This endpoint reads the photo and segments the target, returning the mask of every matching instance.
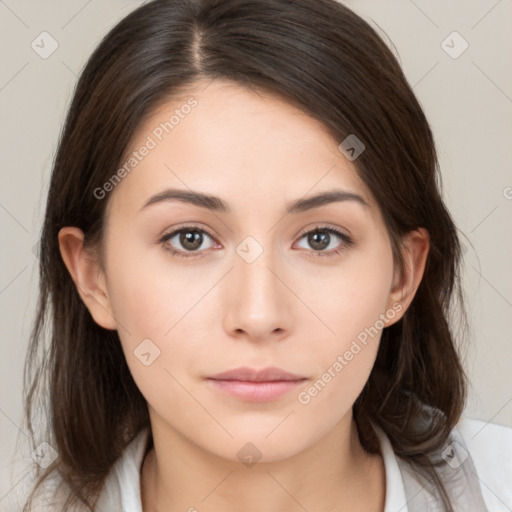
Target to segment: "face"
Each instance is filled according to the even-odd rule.
[[[321,123],[271,95],[251,91],[233,83],[214,81],[159,107],[139,126],[128,153],[137,152],[118,184],[104,187],[108,203],[105,239],[105,285],[114,324],[109,327],[118,329],[126,359],[135,381],[149,404],[152,422],[210,452],[234,461],[244,443],[251,441],[268,461],[290,456],[317,442],[350,416],[352,405],[365,385],[375,359],[382,328],[396,322],[402,314],[393,294],[394,272],[390,241],[377,205],[350,162]],[[241,366],[258,370],[272,365],[303,378],[289,384],[235,386],[207,378]],[[215,196],[218,200],[188,201],[164,195],[169,190]],[[329,201],[306,201],[311,197],[335,191],[348,194]]]

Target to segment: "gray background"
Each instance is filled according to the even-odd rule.
[[[510,270],[512,247],[512,50],[512,0],[432,1],[414,0],[348,0],[346,4],[387,34],[395,46],[407,77],[426,113],[435,135],[442,169],[444,198],[460,229],[472,243],[465,242],[464,282],[472,330],[464,362],[471,381],[470,396],[465,416],[512,426],[512,274]],[[141,1],[99,0],[0,1],[0,82],[1,156],[0,223],[2,242],[0,265],[1,356],[0,361],[0,510],[6,504],[19,479],[14,471],[31,461],[29,445],[15,453],[17,435],[26,442],[22,427],[22,367],[29,333],[33,318],[37,287],[37,261],[34,251],[41,225],[49,176],[59,133],[78,73],[102,36],[122,17],[139,5]],[[31,47],[33,40],[41,52],[51,48],[49,36],[39,36],[46,30],[59,46],[46,60]]]

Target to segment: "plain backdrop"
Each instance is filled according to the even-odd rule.
[[[347,0],[346,4],[368,20],[386,38],[390,38],[406,75],[426,113],[436,138],[443,178],[443,196],[460,230],[472,244],[465,240],[464,284],[471,323],[471,335],[462,341],[468,346],[464,362],[471,382],[469,401],[464,415],[486,421],[512,426],[512,69],[512,0],[459,0],[455,1],[397,0]],[[0,283],[1,346],[0,369],[0,510],[17,482],[12,469],[14,463],[30,461],[30,449],[15,454],[16,436],[25,437],[22,422],[22,368],[37,295],[37,243],[44,211],[48,183],[59,134],[77,77],[86,60],[105,33],[119,20],[143,2],[123,0],[0,0],[0,128],[0,226],[1,232]],[[32,47],[44,37],[46,52],[59,45],[46,59]]]

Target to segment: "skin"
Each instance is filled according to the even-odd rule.
[[[135,134],[130,150],[139,148],[155,128],[193,95],[199,104],[109,193],[103,266],[93,252],[83,248],[83,233],[76,227],[64,227],[59,234],[60,252],[83,300],[95,321],[106,329],[117,329],[131,374],[148,403],[154,442],[141,467],[143,511],[217,511],[272,512],[312,510],[382,512],[385,500],[385,477],[382,457],[366,454],[360,445],[351,407],[366,383],[375,359],[381,334],[380,330],[307,405],[299,402],[298,392],[308,390],[366,328],[375,325],[380,315],[395,311],[384,327],[402,318],[421,280],[429,247],[428,233],[420,227],[402,239],[407,270],[402,276],[394,268],[390,242],[378,205],[357,174],[355,166],[338,150],[338,144],[318,121],[272,95],[255,92],[228,81],[215,81],[189,89],[186,95],[163,104],[144,120]],[[308,378],[302,386],[284,396],[264,403],[245,402],[214,389],[204,378],[242,365],[259,369],[273,365]],[[164,201],[140,210],[149,197],[170,187],[205,192],[219,197],[231,205],[231,213],[214,212],[182,201]],[[335,202],[296,214],[284,214],[288,202],[337,188],[361,195],[369,206],[353,201]],[[160,237],[190,223],[206,231],[197,258],[182,258],[165,251],[165,245],[187,253],[178,236],[159,244]],[[315,256],[344,246],[346,242],[332,234],[327,248],[319,249],[304,233],[326,225],[350,235],[355,242],[338,255]],[[133,353],[147,337],[160,349],[160,355],[147,367]],[[235,249],[250,235],[264,251],[250,264]],[[240,461],[236,453],[249,441],[261,452],[261,459],[250,468]]]

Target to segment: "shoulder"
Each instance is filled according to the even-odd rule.
[[[148,447],[147,445],[150,434],[150,430],[146,426],[127,446],[122,455],[114,464],[106,478],[103,487],[96,504],[97,510],[116,510],[124,512],[142,512],[140,490],[140,475],[141,465]]]
[[[149,429],[145,428],[127,445],[122,454],[114,463],[106,477],[94,507],[94,511],[142,512],[140,497],[140,467],[146,451],[149,434]],[[70,490],[57,471],[53,471],[43,482],[34,494],[32,502],[32,510],[39,512],[54,512],[63,509]],[[24,471],[14,489],[1,499],[0,511],[5,512],[22,512],[26,501],[35,484],[36,476],[31,463]],[[79,504],[68,510],[82,510]]]
[[[512,511],[512,427],[505,426],[470,418],[462,418],[454,429],[458,431],[473,462],[482,493],[489,510],[496,511]]]
[[[462,418],[452,430],[443,446],[429,453],[429,459],[435,466],[437,475],[442,482],[455,510],[471,510],[475,512],[512,512],[512,428],[471,418]],[[381,449],[386,469],[387,494],[386,511],[397,510],[414,512],[439,508],[439,494],[432,491],[431,478],[425,479],[425,474],[408,460],[390,455],[391,445],[386,452],[386,436],[381,432]],[[393,469],[395,459],[400,473]]]
[[[36,489],[36,484],[39,474],[30,464],[26,469],[18,482],[8,494],[1,499],[3,512],[23,512],[31,494],[30,506],[30,510],[41,512],[53,512],[57,510],[63,510],[67,498],[69,493],[69,488],[56,470],[52,471]]]

